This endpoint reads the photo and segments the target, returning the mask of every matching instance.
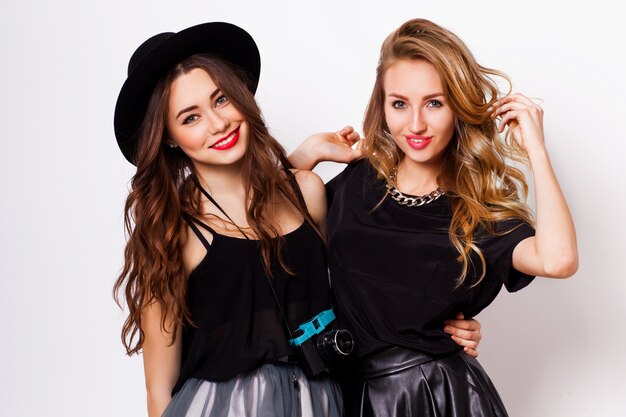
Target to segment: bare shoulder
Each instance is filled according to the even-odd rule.
[[[325,189],[324,184],[321,178],[315,173],[311,171],[305,170],[292,169],[291,171],[295,176],[299,186],[306,200],[308,193],[313,195],[321,193],[325,195]]]
[[[326,215],[326,195],[324,183],[320,177],[315,173],[310,171],[293,169],[292,171],[294,174],[305,201],[309,212],[318,225],[324,224]]]

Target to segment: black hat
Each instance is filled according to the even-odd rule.
[[[134,164],[134,160],[138,137],[138,131],[144,117],[150,97],[159,80],[179,62],[195,54],[206,53],[217,56],[230,62],[243,69],[248,75],[248,87],[254,94],[256,90],[260,73],[260,57],[258,49],[252,37],[244,30],[233,24],[221,22],[210,22],[191,27],[177,33],[169,32],[158,34],[150,38],[140,45],[131,57],[128,68],[128,76],[119,94],[114,115],[114,128],[119,147],[127,160]]]

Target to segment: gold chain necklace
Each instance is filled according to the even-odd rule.
[[[398,204],[410,207],[416,207],[431,203],[446,193],[439,187],[428,194],[421,196],[408,196],[399,191],[396,186],[397,172],[398,167],[395,165],[390,174],[390,180],[387,186],[388,191],[391,196]]]

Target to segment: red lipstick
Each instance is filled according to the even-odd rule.
[[[239,138],[239,126],[225,137],[220,139],[213,144],[209,148],[216,150],[226,150],[231,148],[236,145]]]

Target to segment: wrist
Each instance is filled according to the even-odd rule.
[[[544,146],[536,146],[538,147],[527,148],[526,151],[528,156],[531,163],[531,165],[534,161],[538,161],[549,160],[549,156],[547,150]]]
[[[311,170],[320,162],[316,156],[316,143],[313,135],[304,140],[288,158],[292,165],[297,169],[307,170]]]

